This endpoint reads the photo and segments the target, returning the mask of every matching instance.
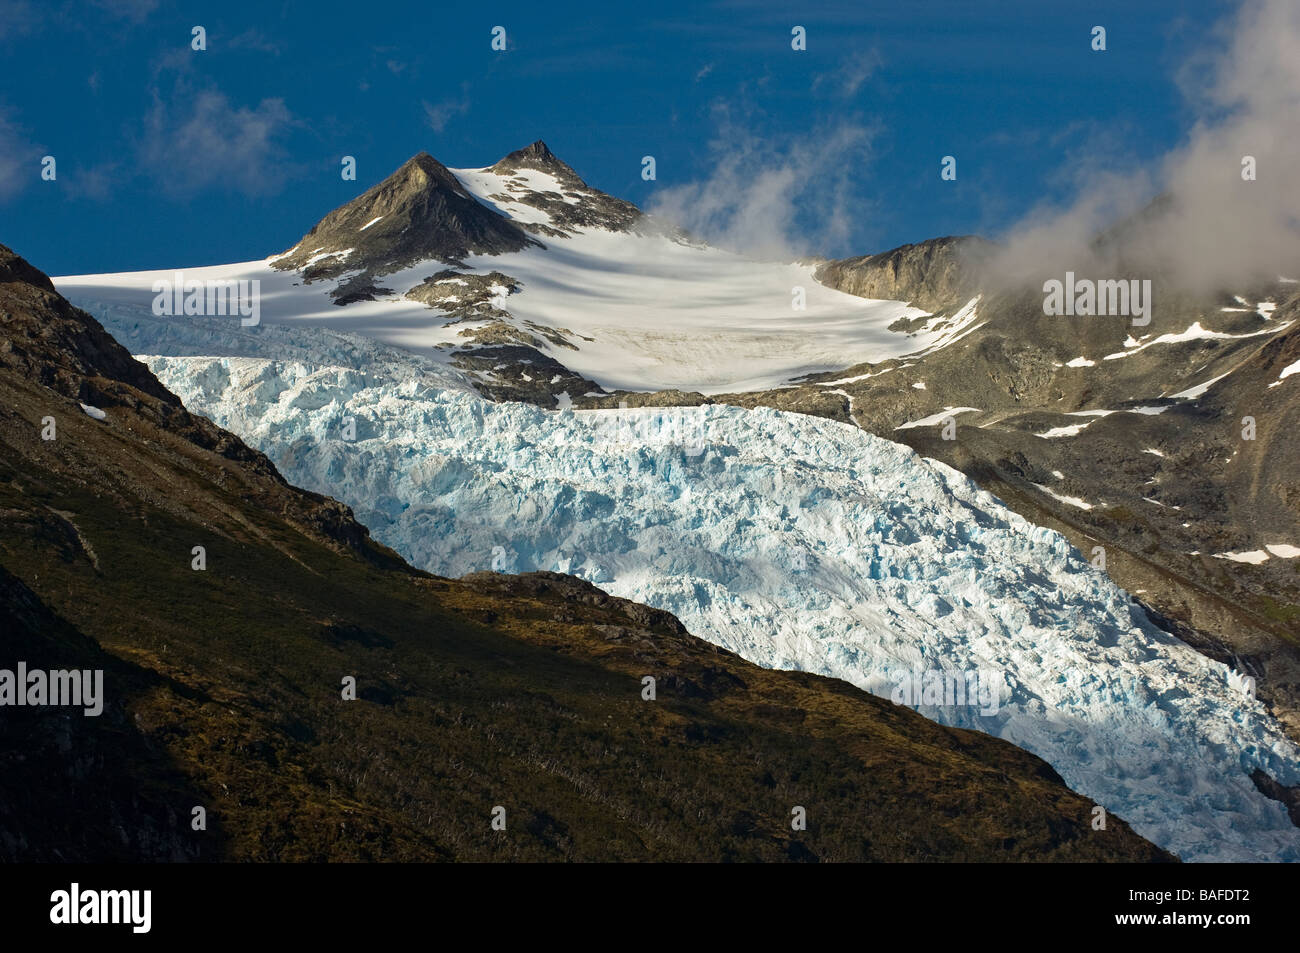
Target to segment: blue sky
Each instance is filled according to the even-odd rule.
[[[168,3],[155,0],[0,0],[0,240],[51,274],[180,267],[258,258],[286,249],[326,212],[370,187],[422,148],[452,167],[482,166],[540,137],[594,186],[650,207],[691,208],[711,188],[724,206],[693,227],[733,224],[732,238],[757,220],[813,254],[863,254],[942,234],[998,233],[1042,203],[1067,202],[1088,172],[1141,169],[1183,141],[1194,118],[1177,80],[1184,63],[1216,44],[1215,26],[1235,9],[1223,0],[1164,2],[991,2],[711,3],[438,4],[393,2],[322,4],[275,2]],[[773,191],[790,193],[756,219],[728,215],[727,202],[769,201]],[[944,154],[957,157],[958,180],[944,183],[938,174]],[[1107,29],[1107,52],[1090,50],[1090,30],[1099,23]],[[340,179],[342,155],[357,157],[357,181]],[[790,49],[792,26],[807,28],[807,51]],[[491,29],[505,26],[508,51],[491,50]],[[207,51],[189,48],[194,25],[207,29]],[[656,157],[657,180],[641,180],[643,155]],[[40,178],[44,155],[57,158],[57,180]]]

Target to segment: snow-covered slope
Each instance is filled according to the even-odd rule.
[[[268,453],[291,481],[347,501],[378,538],[434,572],[560,570],[586,577],[611,592],[674,612],[694,631],[759,663],[834,675],[884,696],[913,672],[978,670],[1000,689],[996,715],[978,706],[920,706],[930,718],[995,734],[1046,758],[1071,786],[1129,820],[1140,834],[1190,860],[1300,860],[1300,834],[1280,804],[1258,793],[1248,774],[1259,767],[1284,784],[1300,784],[1300,755],[1258,703],[1230,685],[1228,670],[1151,626],[1123,593],[1052,531],[1030,525],[952,469],[848,426],[797,414],[716,406],[672,411],[547,412],[522,404],[498,404],[392,373],[245,358],[158,357],[147,363],[184,402]],[[342,439],[350,416],[357,440]]]
[[[821,286],[812,278],[810,265],[759,263],[718,249],[681,244],[663,236],[591,230],[516,253],[469,258],[469,271],[502,271],[519,281],[522,290],[503,301],[515,325],[526,328],[530,323],[563,331],[572,349],[543,340],[540,350],[608,389],[650,390],[674,388],[712,393],[771,388],[800,375],[834,369],[856,360],[882,360],[929,347],[967,326],[947,323],[916,337],[888,329],[894,322],[927,314],[903,303],[862,299]],[[264,261],[183,270],[186,281],[256,279],[261,282],[261,321],[269,326],[291,323],[360,334],[429,355],[438,347],[465,343],[460,332],[487,322],[455,322],[445,313],[402,296],[444,266],[427,262],[383,278],[393,296],[338,307],[321,284],[301,284],[298,273],[277,271]],[[174,280],[173,270],[54,278],[57,289],[79,306],[101,317],[108,309],[149,320],[155,280]],[[793,288],[805,289],[807,310],[793,309]]]

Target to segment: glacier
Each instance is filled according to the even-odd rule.
[[[907,448],[834,421],[773,410],[713,406],[559,412],[481,399],[453,370],[399,351],[392,363],[375,359],[379,344],[319,330],[287,360],[266,356],[280,347],[266,334],[223,337],[197,321],[172,323],[165,354],[140,357],[189,406],[267,453],[290,481],[348,502],[376,537],[421,568],[449,577],[480,570],[553,570],[581,576],[615,594],[673,612],[695,633],[766,667],[798,669],[840,678],[885,698],[916,672],[996,672],[1000,697],[993,715],[975,706],[913,705],[935,721],[993,734],[1043,757],[1074,788],[1186,861],[1300,861],[1300,834],[1281,804],[1258,792],[1248,775],[1258,767],[1288,786],[1300,783],[1300,754],[1260,703],[1233,687],[1229,670],[1152,625],[1138,606],[1056,532],[1029,523],[956,471]],[[156,324],[108,316],[109,330],[138,351]],[[238,353],[202,356],[202,347]]]

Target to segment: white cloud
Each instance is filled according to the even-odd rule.
[[[1187,287],[1206,289],[1292,271],[1300,257],[1300,189],[1297,185],[1295,157],[1300,153],[1300,5],[1291,0],[1246,0],[1222,36],[1208,35],[1220,44],[1187,64],[1182,71],[1183,88],[1197,119],[1183,142],[1149,167],[1101,170],[1079,160],[1083,184],[1073,202],[1064,208],[1038,210],[1011,230],[1003,265],[1015,277],[1048,271],[1111,267],[1114,263],[1094,258],[1087,244],[1100,230],[1141,209],[1157,192],[1163,196],[1158,212],[1136,221],[1124,247],[1116,249],[1126,266],[1168,275]],[[1259,173],[1256,181],[1242,180],[1242,160],[1253,155]]]
[[[127,19],[136,23],[143,22],[158,6],[159,0],[93,0],[95,6],[100,8],[109,15]]]
[[[40,181],[40,161],[45,149],[30,140],[25,131],[9,118],[5,109],[0,105],[0,201],[8,200],[32,184]]]
[[[145,123],[145,137],[141,146],[141,161],[158,175],[166,192],[185,193],[215,187],[252,195],[273,193],[285,180],[284,150],[278,141],[295,121],[281,98],[264,99],[256,108],[234,107],[224,94],[210,89],[191,96],[176,94],[167,103],[158,98]]]
[[[649,203],[649,211],[682,226],[719,246],[765,258],[787,258],[815,251],[823,253],[849,236],[855,210],[850,203],[862,159],[868,154],[872,136],[868,128],[851,121],[777,142],[731,120],[722,107],[718,133],[708,147],[714,170],[706,179],[660,189]]]
[[[867,80],[879,69],[883,62],[880,52],[875,47],[858,51],[844,61],[836,71],[820,74],[813,80],[813,90],[828,86],[845,99],[855,95]]]
[[[447,99],[435,104],[423,100],[422,104],[428,124],[436,132],[442,133],[450,121],[458,115],[468,112],[471,105],[464,88],[460,97]]]

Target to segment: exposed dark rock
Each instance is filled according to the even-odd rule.
[[[562,192],[533,190],[521,178],[501,199],[533,206],[547,213],[551,220],[550,225],[528,225],[522,226],[542,234],[561,236],[576,228],[603,228],[614,231],[636,230],[646,216],[635,205],[591,187],[566,163],[556,157],[542,141],[538,140],[529,146],[511,153],[490,167],[491,171],[506,176],[513,175],[523,168],[547,173],[557,179]]]
[[[1292,821],[1296,826],[1300,828],[1300,786],[1284,786],[1261,770],[1257,768],[1250,776],[1259,791],[1271,799],[1279,801],[1285,806]]]
[[[424,151],[410,159],[387,179],[325,216],[295,247],[272,263],[281,270],[301,269],[307,281],[335,278],[359,270],[372,280],[432,258],[456,266],[470,254],[500,254],[538,243],[515,224],[475,200],[446,167]]]

